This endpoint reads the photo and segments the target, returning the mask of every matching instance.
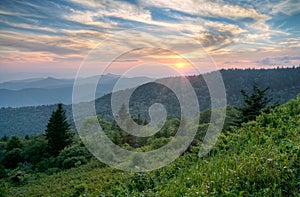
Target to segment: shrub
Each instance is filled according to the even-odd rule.
[[[86,164],[87,162],[92,156],[85,147],[84,147],[77,145],[73,145],[73,146],[65,148],[65,149],[61,151],[57,158],[57,167],[65,169],[69,169],[70,168],[79,166],[83,164]]]
[[[17,168],[18,169],[15,169],[11,171],[10,172],[8,175],[9,176],[9,180],[14,184],[18,185],[25,182],[29,176],[30,175],[26,174],[26,172]]]
[[[53,157],[49,157],[51,158],[45,158],[40,161],[40,162],[35,165],[35,169],[40,172],[44,172],[51,168],[56,167],[56,159]]]
[[[86,158],[82,156],[77,156],[79,157],[72,157],[65,159],[62,163],[62,168],[64,169],[68,169],[73,167],[77,167],[83,164],[86,164],[87,162]]]
[[[3,178],[5,178],[7,175],[7,171],[2,164],[1,166],[0,164],[0,179]]]
[[[24,156],[23,158],[22,150],[20,148],[16,148],[14,149],[9,151],[5,153],[4,157],[2,161],[2,164],[7,168],[11,169],[17,167],[19,163],[24,161]]]

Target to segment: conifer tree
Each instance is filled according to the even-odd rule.
[[[268,87],[264,89],[259,89],[257,83],[254,82],[252,90],[252,93],[248,94],[243,90],[241,90],[241,95],[242,93],[244,103],[242,107],[239,108],[239,112],[240,111],[242,116],[240,120],[240,123],[245,122],[252,121],[250,120],[255,120],[256,116],[260,115],[263,110],[267,109],[267,106],[271,100],[271,99],[267,97],[266,93],[269,89],[269,87]]]
[[[65,111],[62,106],[62,104],[58,104],[58,106],[57,110],[53,112],[49,120],[45,133],[46,138],[48,142],[47,142],[49,153],[53,155],[56,155],[64,148],[72,143],[72,134],[70,130],[70,125],[67,121]]]

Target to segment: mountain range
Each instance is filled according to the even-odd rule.
[[[220,70],[224,83],[226,91],[227,103],[232,106],[239,106],[243,103],[243,98],[240,92],[243,88],[249,94],[255,81],[258,85],[260,89],[269,87],[268,96],[272,99],[272,103],[284,103],[291,99],[295,98],[300,92],[300,67],[293,68],[261,69],[238,69]],[[57,105],[51,105],[33,106],[14,108],[8,107],[0,109],[0,136],[17,134],[21,136],[36,134],[44,131],[52,111],[56,109]],[[180,106],[175,94],[171,90],[160,84],[154,81],[142,85],[137,88],[132,95],[129,104],[130,114],[135,117],[139,115],[143,118],[148,118],[148,108],[154,103],[160,103],[164,105],[169,115],[180,116]],[[209,75],[210,73],[207,74],[187,77],[194,89],[199,101],[201,111],[209,109],[211,104],[210,102],[209,91],[204,79],[203,75]],[[111,94],[107,94],[95,100],[96,112],[103,118],[111,120],[113,118],[111,110]],[[63,105],[66,110],[69,121],[73,126],[72,113],[72,105]],[[171,77],[158,80],[175,82],[182,79],[182,77]]]
[[[73,87],[74,79],[59,79],[51,77],[47,78],[34,78],[22,80],[17,80],[0,83],[0,107],[15,107],[30,106],[45,105],[54,104],[60,102],[66,104],[72,104],[72,91]],[[111,74],[101,75],[100,83],[97,87],[95,95],[97,99],[98,98],[113,91],[114,84],[120,79],[120,76]],[[122,84],[118,90],[134,87],[142,83],[146,83],[154,80],[146,77],[136,77],[130,78],[122,77]],[[88,86],[96,79],[100,76],[93,76],[91,77],[83,78],[79,78],[80,84],[84,86]],[[82,100],[85,101],[89,101],[88,98],[83,97]]]

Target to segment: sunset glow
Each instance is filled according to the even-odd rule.
[[[185,67],[185,64],[183,63],[178,63],[177,62],[176,67],[180,69]]]

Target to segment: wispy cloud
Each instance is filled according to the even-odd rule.
[[[121,31],[120,36],[114,36],[114,40],[108,43],[111,45],[106,47],[114,50],[103,51],[107,53],[125,51],[139,46],[154,47],[153,43],[159,42],[161,47],[176,51],[180,49],[184,56],[193,57],[201,55],[201,47],[216,58],[216,62],[221,66],[231,63],[235,65],[239,64],[251,65],[271,65],[276,62],[284,64],[293,64],[299,61],[296,57],[300,47],[299,41],[300,35],[299,24],[295,21],[299,20],[300,2],[296,0],[281,1],[277,0],[268,1],[250,0],[241,1],[205,0],[178,0],[170,1],[156,0],[138,1],[78,0],[46,1],[27,0],[29,1],[4,0],[0,1],[1,45],[0,53],[2,65],[8,65],[15,62],[22,63],[26,66],[30,62],[64,63],[67,67],[68,62],[80,61],[92,49],[104,40]],[[151,54],[149,50],[140,51],[140,53],[149,53],[147,58],[157,59],[165,57],[172,58],[173,56],[162,51],[161,54]],[[118,63],[128,63],[136,60],[133,55],[123,60]],[[135,27],[135,33],[125,31]]]
[[[259,20],[267,18],[265,15],[259,13],[254,9],[250,7],[246,8],[237,5],[225,4],[221,1],[217,2],[202,0],[179,0],[169,1],[151,0],[143,1],[140,5],[150,7],[152,6],[171,9],[186,13],[195,15],[199,16],[222,17],[234,19],[248,18],[252,18],[255,20]]]
[[[261,66],[266,66],[283,65],[299,65],[300,63],[300,56],[283,56],[279,57],[270,57],[264,58],[260,60],[257,61],[257,63]]]
[[[272,4],[266,4],[270,7],[271,11],[271,14],[274,14],[283,13],[287,15],[291,15],[300,13],[300,1],[296,0],[288,0],[284,1],[280,1],[276,4],[272,6]]]

